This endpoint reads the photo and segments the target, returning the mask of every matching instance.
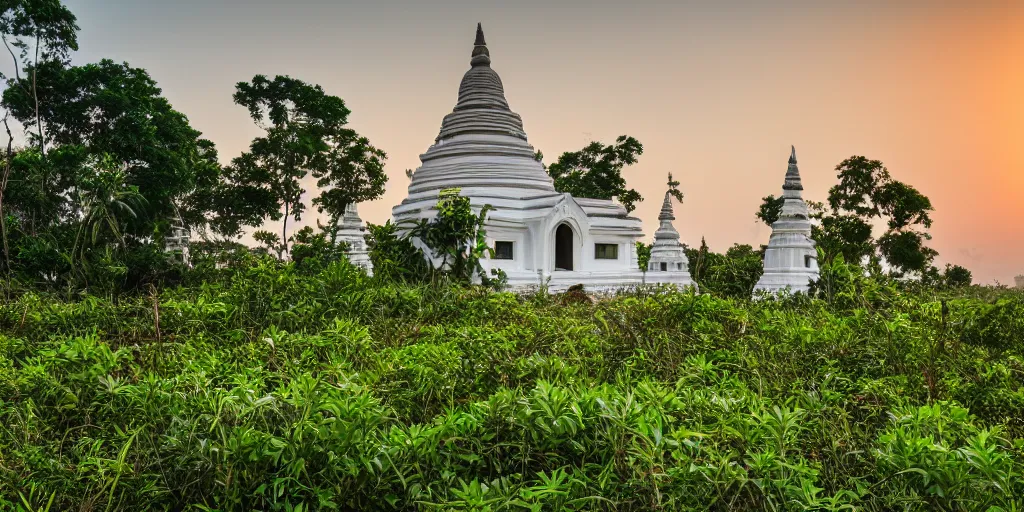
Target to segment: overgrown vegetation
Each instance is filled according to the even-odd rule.
[[[0,508],[20,510],[108,509],[191,510],[560,510],[710,510],[815,509],[1013,510],[1020,507],[1024,483],[1024,295],[980,287],[940,293],[867,277],[861,270],[822,268],[833,289],[820,299],[734,300],[707,295],[637,292],[594,303],[565,304],[555,295],[524,296],[447,285],[409,286],[369,278],[344,261],[331,262],[312,273],[295,264],[245,253],[232,267],[206,267],[195,286],[173,288],[115,302],[92,297],[69,303],[28,292],[0,307]]]
[[[385,153],[347,127],[348,107],[319,87],[284,75],[238,83],[234,98],[263,130],[244,153],[222,168],[214,147],[170,104],[145,70],[107,60],[73,67],[69,54],[78,48],[76,18],[56,0],[14,0],[0,5],[0,32],[16,67],[0,102],[7,143],[0,188],[0,509],[24,512],[67,510],[475,510],[1021,510],[1024,488],[1024,293],[972,286],[970,271],[950,264],[940,273],[927,246],[931,202],[914,188],[892,179],[880,162],[856,156],[841,163],[828,202],[813,207],[822,273],[807,295],[750,298],[762,270],[763,249],[738,244],[719,255],[704,245],[686,252],[701,294],[645,287],[595,301],[578,285],[563,295],[502,293],[504,274],[486,274],[488,211],[449,189],[426,219],[367,227],[373,278],[349,263],[337,235],[346,206],[383,193]],[[641,198],[620,175],[644,150],[637,140],[624,136],[564,154],[547,169],[559,192],[620,201],[629,212]],[[194,231],[190,266],[164,255],[163,241],[182,223]],[[316,206],[328,222],[290,231],[307,206]],[[254,249],[236,242],[243,229],[263,227],[268,220],[283,221],[279,231],[256,230]],[[777,217],[782,203],[769,195],[757,215],[767,223]],[[10,119],[23,125],[28,143],[16,148]],[[638,263],[645,270],[652,246],[637,242]],[[309,205],[302,201],[310,178],[318,183]],[[871,228],[879,220],[888,228],[876,239]],[[683,200],[669,174],[669,195]]]

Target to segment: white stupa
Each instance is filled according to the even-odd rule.
[[[784,202],[780,217],[772,226],[772,233],[764,257],[764,272],[754,289],[775,292],[788,288],[793,292],[808,292],[810,281],[818,279],[819,273],[815,241],[811,238],[811,226],[807,207],[802,197],[802,185],[793,146],[783,187]]]
[[[164,238],[164,250],[173,261],[186,266],[190,266],[190,253],[189,249],[190,237],[190,233],[186,225],[180,217],[174,217],[170,224],[170,233]]]
[[[1015,284],[1017,289],[1019,289],[1024,290],[1024,275],[1019,275],[1015,277]]]
[[[435,142],[421,157],[422,164],[413,174],[406,199],[392,210],[397,223],[434,216],[439,191],[456,187],[461,195],[469,197],[474,208],[490,204],[494,209],[488,213],[486,227],[488,242],[495,250],[495,258],[482,261],[486,272],[499,268],[507,274],[510,287],[517,288],[536,286],[546,283],[556,291],[581,282],[589,289],[606,290],[642,284],[643,274],[638,267],[635,243],[643,236],[641,220],[627,214],[623,206],[611,200],[577,198],[556,191],[542,164],[534,158],[535,150],[528,142],[521,118],[508,107],[500,77],[490,66],[491,61],[482,30],[478,24],[470,68],[463,77],[454,111],[445,117]]]
[[[683,246],[680,242],[680,236],[672,224],[675,219],[672,203],[672,190],[678,183],[673,181],[669,174],[669,189],[666,193],[659,217],[660,225],[655,235],[648,264],[648,282],[657,283],[671,283],[681,287],[694,286],[689,272],[688,261]]]
[[[346,208],[341,221],[340,229],[337,236],[337,241],[346,243],[348,247],[345,252],[350,262],[364,269],[372,276],[372,266],[366,245],[365,234],[365,227],[361,219],[358,214],[356,203],[350,203]]]

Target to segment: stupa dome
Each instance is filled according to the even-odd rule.
[[[449,188],[462,188],[464,194],[486,201],[490,198],[525,200],[557,194],[542,164],[535,159],[535,150],[528,142],[521,117],[509,108],[500,76],[491,68],[491,58],[479,23],[469,69],[462,78],[456,104],[452,112],[444,117],[434,144],[421,157],[422,166],[413,173],[408,198],[394,210],[397,216],[433,206],[439,191]]]
[[[494,253],[480,261],[485,273],[502,270],[511,288],[544,286],[553,291],[584,283],[590,289],[609,289],[642,284],[644,275],[638,267],[636,243],[643,235],[641,220],[630,216],[622,205],[612,200],[580,198],[558,191],[527,139],[522,120],[509,106],[501,79],[492,67],[482,28],[478,24],[469,69],[462,77],[455,106],[444,118],[434,142],[420,157],[422,164],[412,175],[407,197],[391,210],[396,224],[403,225],[435,217],[439,192],[457,188],[460,195],[467,198],[474,209],[490,206],[485,222],[487,243]],[[679,283],[689,276],[666,272],[660,282]],[[434,265],[442,265],[442,258],[429,254]]]
[[[464,75],[459,88],[458,100],[453,112],[444,118],[440,132],[436,140],[440,141],[461,134],[475,133],[480,134],[492,133],[513,135],[526,141],[526,137],[520,116],[512,112],[504,95],[504,89],[500,77],[490,66],[490,58],[481,27],[478,23],[477,35],[470,68]]]

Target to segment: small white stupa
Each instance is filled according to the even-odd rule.
[[[680,236],[672,224],[675,219],[672,205],[673,191],[679,183],[672,180],[671,174],[669,174],[669,189],[666,193],[659,217],[660,225],[656,232],[648,264],[648,281],[654,283],[671,283],[680,286],[694,286],[688,268],[689,263],[683,246],[680,242]]]
[[[606,290],[643,284],[643,273],[638,267],[635,243],[643,237],[641,220],[628,215],[624,207],[613,200],[575,198],[569,194],[556,191],[542,164],[535,159],[535,150],[528,142],[521,117],[511,110],[505,96],[502,81],[493,69],[482,29],[478,24],[469,70],[463,76],[454,110],[445,116],[434,144],[420,157],[422,164],[412,175],[407,198],[392,209],[394,220],[399,224],[435,216],[439,192],[446,189],[458,189],[460,195],[468,197],[474,210],[491,205],[485,227],[489,243],[496,255],[481,262],[485,272],[500,268],[506,273],[510,288],[522,288],[547,284],[553,292],[581,283],[591,290]]]
[[[783,189],[784,202],[780,217],[772,226],[772,233],[764,257],[764,272],[754,289],[775,292],[788,288],[793,292],[808,292],[810,281],[818,279],[819,271],[815,241],[811,237],[811,225],[807,207],[802,197],[802,184],[797,165],[795,147],[792,147]]]
[[[348,247],[345,253],[351,263],[366,270],[367,273],[372,275],[372,265],[368,253],[365,237],[365,227],[361,219],[358,214],[356,203],[350,203],[345,209],[336,241],[346,243]]]
[[[190,266],[190,255],[189,251],[190,235],[189,231],[180,217],[176,217],[171,221],[170,232],[164,239],[164,249],[170,258],[176,262],[186,266]]]
[[[1019,275],[1015,277],[1015,284],[1017,289],[1019,289],[1024,290],[1024,275]]]

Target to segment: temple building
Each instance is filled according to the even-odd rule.
[[[396,223],[434,217],[439,191],[455,188],[469,199],[475,209],[491,204],[485,228],[495,257],[483,260],[484,270],[501,269],[506,273],[510,287],[519,288],[546,285],[557,291],[579,283],[596,290],[622,288],[643,283],[644,273],[638,267],[636,244],[643,236],[641,220],[629,215],[622,205],[612,200],[578,198],[556,191],[542,164],[535,159],[535,150],[528,142],[521,117],[511,110],[505,96],[501,79],[491,67],[491,60],[482,29],[478,26],[469,69],[462,78],[455,107],[442,121],[440,131],[434,142],[420,158],[422,164],[412,175],[407,198],[391,210]],[[664,277],[669,280],[681,276],[677,272]]]
[[[679,183],[673,182],[670,173],[669,178],[669,189],[666,193],[659,217],[660,226],[656,232],[648,263],[648,271],[654,282],[670,282],[682,286],[688,286],[693,285],[689,271],[689,263],[683,246],[680,242],[680,236],[672,224],[675,219],[672,203],[674,187]]]
[[[1019,275],[1015,277],[1015,284],[1017,289],[1019,289],[1024,290],[1024,275]]]
[[[772,224],[772,232],[764,257],[764,273],[754,289],[775,292],[787,289],[793,292],[808,292],[810,281],[818,279],[819,273],[815,241],[811,238],[811,225],[807,207],[802,197],[802,183],[793,146],[783,187],[783,197],[784,201],[781,214],[778,220]]]

